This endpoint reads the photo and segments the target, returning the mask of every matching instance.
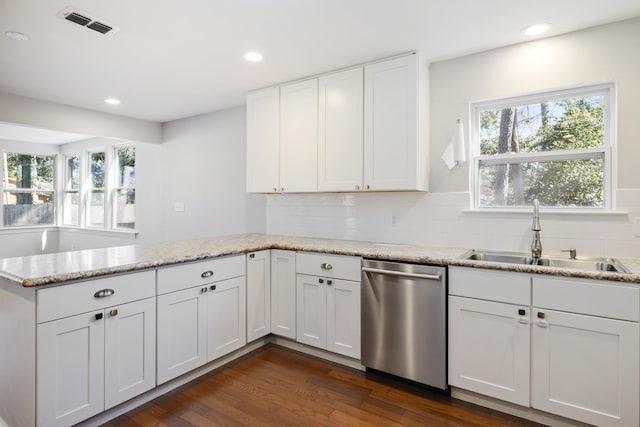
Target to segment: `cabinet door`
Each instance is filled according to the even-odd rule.
[[[207,361],[211,361],[242,347],[246,344],[246,296],[245,275],[215,283],[211,286],[208,294],[207,323]]]
[[[449,296],[449,383],[455,386],[525,406],[529,406],[530,330],[529,319],[529,307],[459,297]]]
[[[416,54],[365,66],[364,113],[364,183],[366,189],[377,190],[426,190],[426,177],[421,176],[425,173],[427,153],[423,143],[420,139],[418,114],[419,92],[418,58]]]
[[[318,154],[318,191],[357,191],[362,189],[363,171],[363,68],[357,68],[325,76],[319,77],[319,131]]]
[[[200,366],[206,362],[207,341],[207,310],[206,287],[202,286],[157,296],[157,383],[161,384]]]
[[[296,340],[296,253],[293,251],[277,250],[271,250],[271,333]]]
[[[258,192],[265,193],[278,191],[279,185],[279,141],[280,137],[279,126],[279,105],[280,101],[279,88],[275,87],[249,93],[247,97],[247,137],[246,188],[247,192]]]
[[[133,302],[105,310],[105,409],[108,409],[155,387],[156,381],[155,357],[156,343],[156,298],[149,298],[139,301]]]
[[[67,426],[75,424],[104,410],[104,326],[105,320],[101,317],[105,314],[101,311],[87,313],[40,324],[37,328],[37,418],[39,426]]]
[[[326,347],[326,290],[325,279],[313,276],[298,274],[297,277],[297,341],[306,344],[325,349]]]
[[[271,289],[271,273],[270,250],[257,251],[247,255],[246,283],[247,289],[247,341],[249,342],[269,334],[271,330],[271,309],[270,305]]]
[[[360,359],[361,337],[361,319],[360,312],[361,306],[360,302],[361,300],[360,283],[356,282],[337,279],[327,279],[327,350],[358,359]]]
[[[638,404],[639,400],[639,323],[539,309],[534,309],[534,320],[532,340],[532,407],[587,423],[602,426],[636,426],[640,424]]]
[[[318,79],[313,79],[305,81],[282,86],[280,90],[281,99],[280,108],[280,178],[281,190],[285,192],[317,192],[317,158],[318,136]]]

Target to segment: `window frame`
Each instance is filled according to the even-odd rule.
[[[110,165],[109,150],[105,147],[95,147],[85,151],[85,161],[84,159],[85,169],[84,176],[82,180],[85,184],[85,189],[83,189],[84,203],[84,213],[82,217],[84,220],[81,228],[103,230],[109,228],[109,217],[110,213],[108,196],[108,192],[110,172]],[[103,186],[100,188],[93,186],[91,164],[92,154],[104,153],[104,167]],[[91,207],[92,195],[94,191],[102,191],[103,195],[103,224],[91,224]]]
[[[57,225],[65,227],[83,227],[83,205],[84,201],[83,188],[84,187],[83,178],[84,169],[83,162],[83,157],[81,152],[59,153],[61,166],[58,170],[60,175],[60,193],[59,206],[60,216],[58,216],[58,221]],[[78,193],[78,224],[69,224],[65,223],[65,217],[67,209],[66,198],[66,194]],[[68,159],[72,158],[77,156],[78,160],[79,186],[78,184],[78,190],[68,189],[66,185],[67,174],[69,169],[68,164]]]
[[[615,209],[616,169],[615,157],[616,139],[616,86],[614,81],[594,84],[532,92],[515,96],[495,98],[470,103],[470,182],[472,211],[529,211],[531,206],[480,206],[480,174],[481,164],[517,164],[540,161],[560,161],[603,158],[603,205],[599,207],[540,206],[545,210],[557,212],[610,212]],[[602,147],[586,149],[558,150],[530,153],[508,153],[492,155],[480,155],[480,112],[537,103],[592,95],[603,95],[604,125],[604,138]]]
[[[116,144],[112,147],[113,171],[113,181],[110,190],[111,221],[111,229],[127,231],[132,230],[131,228],[119,227],[117,225],[118,205],[117,207],[118,199],[117,195],[119,190],[126,190],[133,189],[135,195],[136,185],[130,186],[118,186],[119,160],[118,152],[119,150],[131,147],[134,149],[135,156],[135,160],[137,163],[137,152],[138,152],[136,144],[130,142],[126,142],[128,143]],[[135,230],[135,202],[134,205],[134,225],[133,230]]]
[[[42,157],[48,157],[52,158],[53,162],[52,168],[53,172],[52,190],[16,188],[5,188],[4,181],[0,181],[0,192],[2,195],[0,198],[0,230],[11,230],[25,228],[49,228],[57,226],[58,221],[57,214],[59,205],[58,200],[59,191],[58,186],[58,167],[59,159],[57,154],[45,153],[38,151],[26,151],[7,149],[0,149],[3,159],[5,154],[10,153],[21,155],[37,156]],[[51,198],[53,207],[53,223],[49,224],[10,225],[5,225],[4,220],[4,205],[5,207],[4,197],[5,193],[21,193],[25,194],[42,193],[51,194]],[[4,161],[0,163],[0,175],[4,176],[5,172]]]

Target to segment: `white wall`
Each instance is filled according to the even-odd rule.
[[[185,239],[228,234],[255,232],[265,232],[266,201],[264,195],[246,194],[245,188],[246,137],[245,108],[240,107],[219,112],[206,114],[171,122],[164,125],[164,141],[162,145],[158,163],[154,166],[162,177],[162,185],[153,185],[155,211],[154,215],[163,217],[162,222],[152,222],[156,226],[162,228],[163,240]],[[173,205],[177,202],[184,202],[185,212],[176,212]]]
[[[455,119],[462,118],[468,127],[470,102],[490,98],[515,95],[533,91],[607,81],[616,81],[618,90],[618,141],[617,208],[628,215],[566,215],[541,213],[543,252],[552,253],[570,247],[577,248],[578,254],[640,257],[640,237],[636,237],[635,217],[640,223],[640,169],[636,164],[640,158],[640,50],[636,47],[640,36],[640,18],[431,64],[430,70],[431,193],[391,193],[307,195],[271,195],[267,201],[267,233],[306,236],[525,251],[529,250],[531,238],[531,216],[527,214],[482,214],[469,212],[469,163],[449,171],[440,158],[454,130]]]
[[[162,131],[160,123],[114,115],[26,97],[0,92],[0,122],[24,125],[53,130],[89,135],[120,138],[152,143],[160,143],[162,139]]]

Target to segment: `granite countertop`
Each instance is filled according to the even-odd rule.
[[[115,247],[0,259],[0,277],[25,287],[41,286],[155,268],[217,257],[266,249],[279,249],[359,256],[364,258],[441,265],[451,265],[520,272],[617,281],[640,284],[640,260],[620,260],[634,273],[594,272],[571,269],[477,261],[459,259],[469,248],[439,247],[311,238],[258,234],[243,234],[190,240]]]

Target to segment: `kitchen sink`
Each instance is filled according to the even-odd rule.
[[[536,265],[563,268],[577,269],[591,271],[631,273],[625,266],[615,259],[611,258],[591,258],[581,257],[577,259],[573,259],[556,257],[542,257],[536,260],[529,254],[525,253],[479,250],[473,250],[461,256],[464,259],[482,261],[526,265]]]

